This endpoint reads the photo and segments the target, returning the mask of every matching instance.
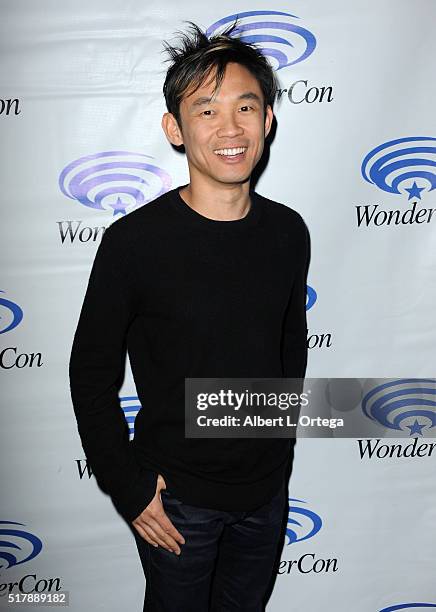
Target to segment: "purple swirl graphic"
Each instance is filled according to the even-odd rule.
[[[366,155],[362,163],[361,172],[364,179],[368,182],[377,186],[388,193],[401,194],[400,188],[409,193],[408,200],[414,198],[421,199],[421,191],[431,191],[436,188],[436,137],[408,137],[389,141],[377,146]]]
[[[394,612],[404,610],[408,610],[409,612],[413,612],[413,609],[417,610],[421,610],[424,608],[436,608],[436,604],[433,603],[416,602],[412,603],[408,603],[398,604],[384,608],[378,612]]]
[[[5,317],[0,314],[0,334],[5,333],[13,329],[18,326],[23,318],[23,312],[19,305],[7,299],[0,296],[0,313],[1,311],[1,307],[7,308],[12,315],[12,319],[8,326],[6,323],[6,327],[2,329],[3,320]],[[0,289],[0,293],[4,293],[4,291]]]
[[[238,18],[239,24],[233,31],[231,36],[238,37],[241,41],[259,45],[261,52],[266,56],[272,58],[276,71],[303,61],[312,54],[316,46],[315,36],[308,30],[290,21],[300,18],[295,15],[279,11],[262,10],[237,13],[224,17],[212,24],[205,32],[208,37],[217,34],[220,27],[229,24]]]
[[[165,170],[148,162],[153,158],[147,155],[126,151],[108,151],[82,157],[68,164],[61,172],[59,178],[59,186],[63,194],[87,207],[102,211],[113,209],[113,215],[124,214],[153,200],[168,191],[171,187],[171,177]]]
[[[289,515],[293,514],[302,516],[309,520],[311,524],[309,530],[303,526],[301,522],[295,518],[288,516],[286,534],[289,540],[287,545],[300,541],[306,540],[312,537],[318,533],[322,526],[322,521],[321,517],[309,509],[289,504]],[[299,532],[303,531],[304,535],[299,537],[298,533],[293,527],[289,527],[289,525],[295,525],[301,528]],[[289,498],[289,502],[308,503],[302,500],[291,498]]]
[[[362,398],[362,411],[369,418],[392,430],[405,431],[407,427],[410,431],[409,435],[423,435],[422,429],[430,429],[436,425],[436,379],[411,379],[401,379],[379,385],[375,387]],[[406,419],[414,419],[414,423],[404,424]]]
[[[31,533],[20,529],[6,528],[2,525],[17,525],[24,526],[24,524],[12,521],[0,521],[0,558],[7,562],[7,565],[0,564],[0,569],[4,569],[24,563],[36,557],[42,551],[42,542],[38,537]],[[32,549],[29,554],[20,560],[20,556],[23,556],[22,551],[22,547],[14,542],[12,538],[17,538],[27,544],[31,545]],[[15,551],[20,551],[20,555]],[[9,552],[13,550],[15,552]]]

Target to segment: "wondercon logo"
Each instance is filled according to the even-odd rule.
[[[322,526],[322,520],[320,516],[307,508],[289,504],[289,512],[286,531],[286,534],[289,540],[287,545],[301,541],[307,540],[317,534],[320,530]],[[308,503],[302,500],[291,498],[289,498],[289,502],[297,502],[303,504]]]
[[[392,430],[402,431],[410,430],[409,435],[423,435],[423,430],[430,429],[436,425],[436,403],[435,399],[436,391],[436,379],[421,378],[423,379],[401,379],[379,385],[364,395],[362,402],[362,408],[365,415],[369,418]]]
[[[126,396],[124,397],[120,397],[120,401],[121,407],[124,413],[125,418],[127,422],[129,431],[129,439],[131,440],[134,436],[134,425],[135,419],[141,407],[138,396]]]
[[[374,184],[385,192],[399,195],[408,193],[408,200],[415,198],[420,200],[426,191],[432,191],[436,186],[436,138],[430,137],[408,137],[389,141],[376,147],[365,156],[361,168],[361,172],[364,179],[368,182]]]
[[[426,608],[436,608],[436,604],[430,603],[424,603],[406,603],[390,606],[379,611],[380,612],[394,612],[403,610],[407,610],[409,612],[415,612],[413,611],[420,612]]]
[[[13,521],[0,521],[0,569],[6,569],[10,567],[16,566],[31,560],[41,552],[42,548],[42,542],[37,536],[20,528],[8,526],[24,526],[24,524]],[[26,548],[31,550],[25,553]],[[1,562],[6,561],[6,566]]]
[[[171,177],[165,170],[151,163],[152,157],[147,155],[126,151],[107,151],[85,156],[73,161],[64,168],[59,177],[59,186],[63,194],[85,206],[100,211],[113,210],[113,216],[120,214],[124,215],[132,210],[145,204],[165,193],[171,188]]]
[[[310,286],[306,284],[306,311],[310,309],[315,303],[317,299],[317,294],[315,290]]]
[[[308,30],[293,22],[300,18],[295,15],[279,11],[265,10],[243,12],[224,17],[211,25],[206,31],[206,36],[210,37],[218,33],[218,29],[238,19],[239,23],[230,35],[244,42],[258,44],[261,52],[272,60],[271,64],[277,70],[302,62],[312,54],[316,46],[315,36]]]
[[[23,312],[19,305],[1,296],[0,297],[0,334],[5,333],[13,329],[18,326],[23,318]],[[0,293],[5,293],[2,289]]]

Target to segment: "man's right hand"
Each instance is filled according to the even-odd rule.
[[[160,494],[161,489],[166,489],[166,484],[161,474],[158,474],[155,496],[149,504],[137,518],[132,521],[140,536],[155,547],[159,545],[178,555],[181,553],[178,543],[184,544],[185,540],[178,530],[174,526],[164,511]]]

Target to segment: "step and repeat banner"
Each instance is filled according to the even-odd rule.
[[[276,612],[383,612],[436,608],[436,417],[436,397],[427,389],[435,379],[436,230],[435,3],[429,0],[267,2],[259,0],[222,1],[218,3],[98,0],[88,2],[2,1],[0,89],[1,202],[0,366],[2,395],[1,428],[0,609],[27,610],[31,600],[18,602],[20,593],[46,596],[67,593],[70,610],[143,610],[144,579],[133,535],[96,482],[82,450],[71,402],[68,375],[69,354],[93,259],[105,228],[162,193],[189,181],[186,158],[169,145],[159,124],[165,108],[162,88],[167,66],[162,41],[177,42],[176,30],[185,30],[190,19],[213,35],[239,15],[246,39],[256,42],[270,59],[281,85],[274,110],[278,125],[256,191],[297,210],[309,226],[312,254],[307,287],[309,377],[362,379],[371,399],[363,414],[372,421],[373,437],[354,438],[298,439],[289,487],[289,518],[279,569],[267,609]],[[119,400],[132,436],[139,402],[128,362]]]

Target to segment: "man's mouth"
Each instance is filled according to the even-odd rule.
[[[223,159],[235,161],[243,158],[244,154],[248,147],[234,147],[230,149],[215,149],[214,153]]]

